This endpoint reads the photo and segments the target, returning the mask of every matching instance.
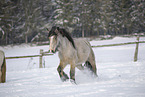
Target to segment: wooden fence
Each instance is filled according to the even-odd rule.
[[[40,68],[44,67],[42,66],[42,62],[43,56],[47,56],[54,55],[47,52],[43,52],[43,49],[40,49],[40,54],[36,55],[32,55],[24,56],[18,56],[10,57],[6,57],[6,59],[11,59],[24,58],[28,58],[35,57],[39,57],[39,68]]]
[[[135,42],[121,43],[116,44],[112,44],[102,45],[92,46],[93,48],[98,47],[104,47],[117,46],[125,45],[132,44],[136,44],[136,46],[134,56],[134,62],[136,62],[138,58],[138,53],[139,43],[145,43],[145,41],[139,41],[139,37],[137,37],[137,41]],[[40,49],[40,54],[36,55],[20,56],[8,57],[6,57],[6,59],[10,59],[23,58],[37,57],[39,57],[39,68],[40,68],[44,67],[42,66],[42,62],[43,56],[49,56],[54,54],[50,54],[49,52],[44,52],[43,49]]]

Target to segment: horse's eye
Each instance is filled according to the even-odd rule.
[[[55,41],[57,39],[57,35],[55,35],[54,37]]]

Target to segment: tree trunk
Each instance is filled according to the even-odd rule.
[[[82,36],[84,39],[84,27],[82,30]]]
[[[25,33],[25,43],[28,43],[27,33],[26,35]]]

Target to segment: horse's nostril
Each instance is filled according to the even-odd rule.
[[[52,52],[53,53],[55,53],[53,49]]]
[[[51,53],[55,53],[55,51],[54,50],[50,50],[47,52]]]

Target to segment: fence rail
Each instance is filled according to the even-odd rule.
[[[52,54],[42,54],[44,55],[40,54],[38,55],[34,55],[22,56],[18,56],[10,57],[6,57],[6,59],[12,59],[23,58],[27,58],[36,57],[45,56],[54,55]]]
[[[141,41],[137,42],[132,42],[122,43],[114,44],[110,44],[102,45],[92,46],[93,48],[96,47],[105,47],[114,46],[118,46],[131,44],[144,43],[145,43],[145,41]]]
[[[137,60],[138,54],[138,47],[139,43],[145,43],[145,41],[139,41],[139,37],[137,37],[137,41],[135,42],[119,43],[117,44],[112,44],[102,45],[92,46],[93,48],[98,47],[104,47],[117,46],[125,45],[132,44],[136,44],[135,52],[134,57],[134,62],[138,61]],[[10,59],[23,58],[28,58],[35,57],[39,57],[39,68],[42,68],[42,62],[43,56],[49,56],[54,54],[50,54],[49,52],[43,52],[43,49],[40,49],[40,54],[36,55],[20,56],[8,57],[6,57],[6,59]]]
[[[39,57],[39,68],[43,68],[42,63],[43,63],[42,60],[43,60],[43,56],[47,56],[54,55],[47,52],[43,52],[43,49],[40,49],[40,54],[38,55],[34,55],[22,56],[18,56],[10,57],[6,57],[6,59],[11,59],[24,58],[28,58],[35,57]]]

